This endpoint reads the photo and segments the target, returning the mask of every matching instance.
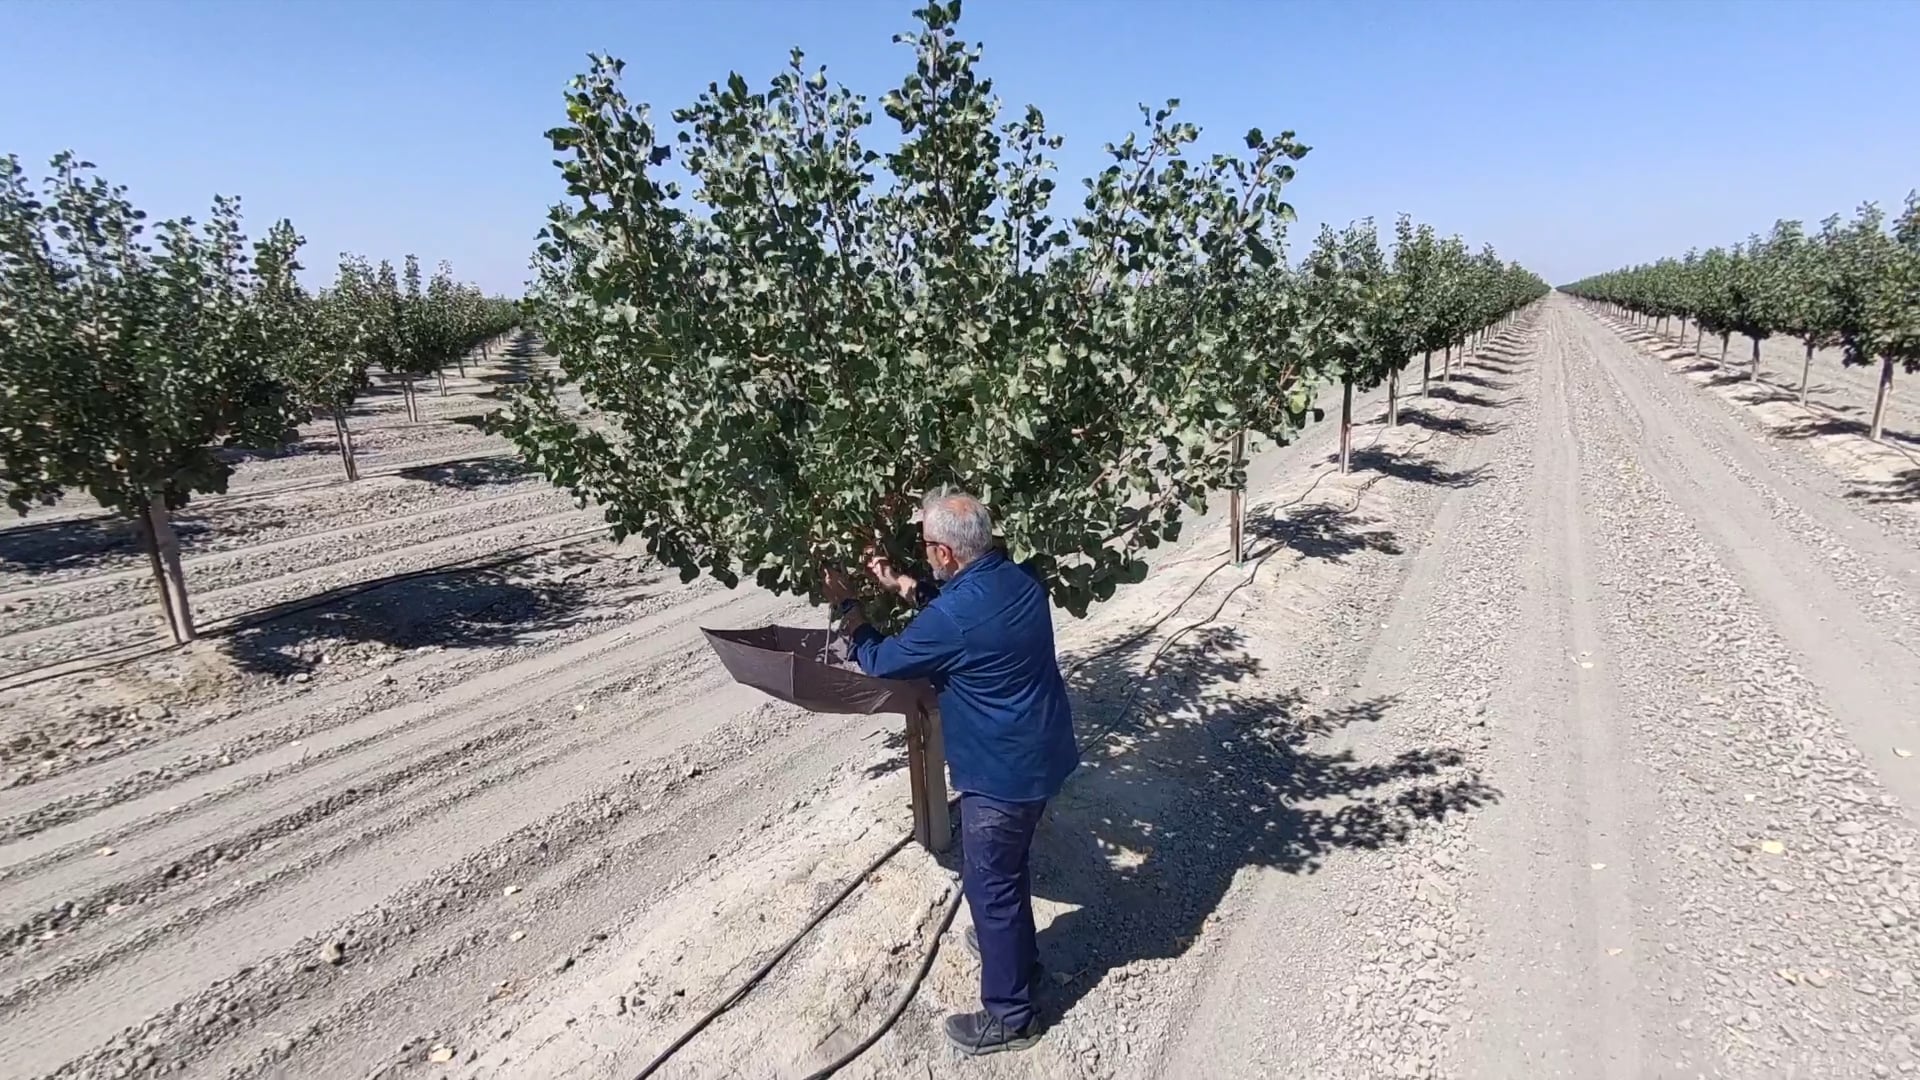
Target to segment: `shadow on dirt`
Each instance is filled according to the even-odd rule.
[[[1415,407],[1401,409],[1400,418],[1402,422],[1428,430],[1458,437],[1477,437],[1491,435],[1503,430],[1507,425],[1503,423],[1485,421],[1463,415],[1449,417],[1440,415]]]
[[[103,516],[27,523],[0,530],[0,571],[32,573],[95,569],[113,560],[140,559],[138,565],[145,566],[145,550],[139,529],[131,519]],[[185,511],[174,516],[171,523],[184,551],[191,552],[194,541],[212,531],[208,520]]]
[[[496,354],[500,370],[478,375],[479,380],[493,385],[487,393],[497,397],[500,388],[528,383],[533,375],[537,359],[544,355],[543,347],[530,332],[521,331]]]
[[[1920,467],[1902,471],[1890,480],[1858,483],[1847,493],[1847,497],[1871,503],[1894,503],[1920,501]]]
[[[1041,983],[1036,1002],[1047,1021],[1058,1019],[1113,970],[1141,961],[1182,956],[1241,871],[1256,868],[1311,875],[1331,853],[1344,848],[1378,849],[1404,842],[1421,822],[1472,810],[1500,798],[1455,747],[1435,746],[1368,761],[1349,751],[1315,750],[1314,739],[1354,725],[1381,723],[1397,704],[1392,697],[1310,702],[1301,694],[1253,687],[1262,667],[1233,630],[1215,627],[1173,645],[1142,681],[1135,674],[1158,646],[1157,635],[1088,661],[1070,674],[1085,764],[1048,810],[1033,852],[1034,895],[1066,907],[1039,930],[1040,954],[1052,975]],[[1116,716],[1138,680],[1141,688],[1126,716]]]
[[[422,481],[439,486],[469,490],[496,484],[509,483],[533,474],[524,461],[509,456],[471,459],[402,469],[396,474],[404,479]]]
[[[1255,548],[1247,553],[1249,558],[1257,559],[1280,546],[1295,550],[1305,558],[1337,562],[1347,555],[1368,550],[1394,555],[1403,553],[1393,532],[1383,528],[1370,528],[1371,520],[1357,518],[1342,508],[1325,504],[1314,504],[1283,511],[1262,506],[1253,508],[1246,517],[1245,527],[1249,536],[1273,542],[1268,546]]]
[[[1463,470],[1453,470],[1426,459],[1407,458],[1376,449],[1356,451],[1352,458],[1352,466],[1355,472],[1372,471],[1407,482],[1451,489],[1459,489],[1475,486],[1484,481],[1490,473],[1486,465]]]
[[[244,625],[227,634],[221,648],[243,671],[285,676],[316,670],[318,655],[326,649],[372,641],[397,649],[433,646],[450,649],[508,646],[576,623],[590,598],[591,588],[576,580],[599,560],[586,549],[563,549],[500,568],[458,570],[414,577],[402,573],[325,592],[248,615]]]
[[[1793,422],[1774,429],[1770,434],[1783,439],[1805,439],[1826,435],[1852,435],[1865,438],[1870,430],[1869,424],[1863,421],[1815,414],[1797,418]],[[1882,431],[1882,438],[1885,443],[1920,449],[1920,439],[1889,428]]]
[[[1517,399],[1510,397],[1497,399],[1473,393],[1442,382],[1430,389],[1430,396],[1456,402],[1460,404],[1492,409],[1504,408],[1512,404]]]
[[[1512,383],[1467,371],[1456,370],[1452,376],[1452,382],[1465,384],[1487,390],[1503,391],[1512,389]]]

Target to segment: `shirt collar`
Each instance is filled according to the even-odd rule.
[[[963,568],[944,584],[950,586],[976,570],[1006,560],[1006,555],[998,549],[991,549]]]

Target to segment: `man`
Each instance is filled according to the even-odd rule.
[[[925,606],[898,635],[886,637],[865,623],[856,605],[845,618],[861,670],[878,678],[929,679],[938,693],[948,762],[960,799],[964,893],[974,925],[967,938],[980,958],[982,1011],[949,1016],[944,1023],[949,1039],[969,1055],[1024,1049],[1038,1040],[1039,1026],[1033,1005],[1033,976],[1037,961],[1028,850],[1044,808],[1079,762],[1066,690],[1056,659],[1048,593],[1036,577],[995,548],[990,515],[980,500],[955,490],[931,493],[922,501],[922,533],[927,560],[939,585],[937,592],[874,557],[867,568],[883,586]],[[826,587],[828,601],[841,605],[853,598],[844,577],[832,573]]]

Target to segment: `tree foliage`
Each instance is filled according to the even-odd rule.
[[[38,197],[16,158],[0,159],[0,384],[0,448],[10,505],[22,513],[73,488],[86,490],[104,507],[138,515],[150,500],[176,510],[197,493],[224,491],[233,466],[215,451],[220,446],[270,447],[284,442],[296,417],[284,385],[274,376],[278,350],[285,348],[299,237],[283,222],[252,246],[242,234],[238,200],[217,197],[205,222],[180,217],[149,226],[122,189],[94,175],[90,164],[63,153],[55,158]]]
[[[1281,194],[1305,148],[1290,134],[1247,133],[1244,153],[1196,157],[1197,127],[1174,119],[1176,103],[1143,111],[1143,129],[1106,148],[1112,163],[1087,181],[1076,211],[1055,212],[1052,153],[1061,143],[1031,106],[1005,121],[975,49],[955,35],[958,4],[934,3],[918,12],[914,71],[879,102],[900,143],[886,154],[867,146],[868,101],[807,67],[801,54],[760,93],[735,74],[674,114],[670,133],[619,91],[620,62],[600,57],[568,94],[568,124],[551,132],[572,202],[555,209],[540,244],[532,306],[565,371],[612,430],[585,428],[541,385],[509,408],[499,426],[553,479],[603,506],[617,533],[642,535],[651,551],[690,578],[703,570],[729,583],[744,575],[775,591],[814,592],[823,567],[849,564],[875,539],[899,560],[918,564],[913,495],[947,482],[967,486],[991,504],[1012,555],[1035,559],[1056,601],[1076,613],[1145,573],[1139,550],[1177,536],[1183,512],[1242,479],[1228,441],[1241,430],[1285,441],[1310,412],[1310,381],[1286,343],[1293,326],[1289,299],[1278,263],[1290,210]],[[686,189],[666,170],[676,154]]]

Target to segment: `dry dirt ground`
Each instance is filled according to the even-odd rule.
[[[1920,798],[1920,510],[1892,489],[1876,496],[1818,441],[1774,438],[1746,404],[1697,386],[1562,297],[1542,303],[1387,430],[1369,397],[1353,475],[1331,471],[1332,425],[1256,462],[1248,566],[1222,566],[1226,529],[1216,509],[1135,588],[1084,620],[1057,620],[1087,763],[1050,810],[1035,852],[1047,1036],[1026,1054],[964,1060],[938,1036],[939,1016],[973,1003],[975,972],[954,925],[904,1018],[842,1077],[1849,1077],[1920,1072],[1920,883],[1911,806]],[[628,549],[565,539],[593,518],[504,463],[425,464],[500,447],[446,418],[406,425],[385,396],[359,418],[369,480],[332,484],[330,447],[247,465],[231,497],[199,503],[185,535],[188,572],[210,619],[522,543],[527,559],[485,570],[415,578],[174,651],[44,680],[152,632],[135,550],[79,508],[0,531],[0,1072],[7,1076],[632,1077],[909,826],[898,719],[811,716],[729,683],[696,628],[819,620],[821,614],[759,593],[680,583]],[[954,886],[953,864],[910,846],[869,880],[762,983],[661,1070],[660,1077],[800,1077],[851,1048],[881,1021],[932,943]],[[450,418],[484,409],[489,367],[434,410]]]

